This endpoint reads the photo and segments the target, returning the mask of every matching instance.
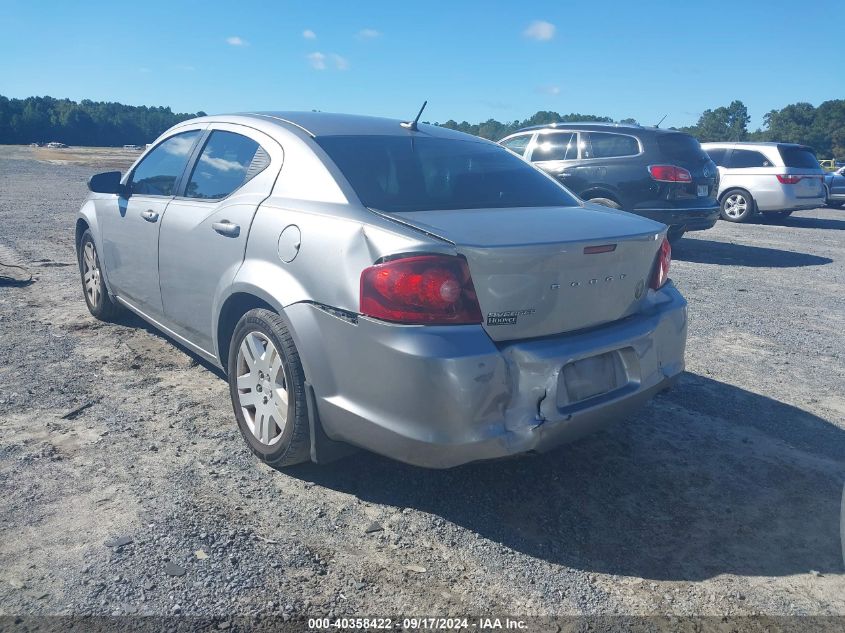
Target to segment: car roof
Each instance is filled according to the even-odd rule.
[[[419,123],[417,133],[401,125],[402,120],[349,114],[303,111],[268,111],[230,114],[204,117],[195,121],[242,123],[258,120],[288,128],[292,126],[315,138],[334,136],[363,135],[406,136],[411,133],[421,134],[432,137],[451,138],[489,142],[477,137],[439,126]]]
[[[511,134],[517,134],[521,133],[547,129],[562,129],[584,131],[616,131],[630,133],[637,133],[642,134],[643,132],[654,133],[683,133],[678,130],[657,128],[657,127],[635,125],[631,124],[624,124],[597,122],[558,122],[547,124],[530,126],[522,128]]]
[[[778,147],[782,146],[802,148],[808,148],[810,147],[802,144],[794,143],[764,142],[732,142],[709,142],[701,143],[702,147],[732,147],[736,146],[745,147]]]

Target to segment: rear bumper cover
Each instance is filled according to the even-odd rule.
[[[714,206],[687,208],[635,208],[632,212],[662,223],[668,225],[672,231],[688,231],[705,230],[713,227],[719,218],[719,205]]]
[[[670,385],[683,370],[687,325],[686,302],[670,282],[660,292],[649,292],[649,308],[637,316],[585,332],[496,345],[480,326],[397,326],[359,317],[356,324],[310,304],[294,304],[286,309],[307,378],[313,386],[317,411],[325,434],[331,439],[346,442],[414,465],[442,468],[533,451],[545,451],[629,415],[656,393]],[[613,359],[616,376],[613,389],[601,395],[574,401],[571,394],[577,392],[563,368],[571,363],[600,355]],[[585,364],[587,382],[591,383],[591,363]],[[595,381],[603,379],[597,370]]]

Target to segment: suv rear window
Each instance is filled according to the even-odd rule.
[[[707,159],[707,157],[698,140],[690,135],[681,133],[659,133],[657,136],[657,143],[661,153],[668,159],[683,160]]]
[[[491,143],[440,138],[405,136],[360,136],[319,136],[316,141],[336,164],[365,206],[386,212],[488,208],[559,206],[576,206],[578,201],[553,180],[504,148]]]
[[[640,148],[637,139],[631,136],[617,134],[590,132],[589,137],[591,149],[589,158],[606,158],[628,156],[633,156],[639,154]]]
[[[778,149],[785,166],[799,168],[819,168],[819,163],[817,158],[810,148],[791,146],[779,145]]]

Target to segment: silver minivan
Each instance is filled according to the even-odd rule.
[[[733,222],[745,222],[758,212],[771,217],[786,217],[796,210],[817,208],[824,205],[824,171],[820,166],[813,150],[809,147],[797,144],[783,143],[703,143],[702,147],[718,167],[721,176],[718,196],[722,219]]]

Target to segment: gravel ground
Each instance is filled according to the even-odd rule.
[[[82,298],[72,241],[74,215],[85,196],[85,180],[99,166],[37,161],[21,149],[0,148],[0,262],[25,264],[36,278],[30,286],[0,288],[0,616],[57,614],[272,615],[291,616],[506,614],[845,615],[845,573],[840,518],[845,473],[845,212],[826,209],[802,212],[778,224],[727,225],[685,238],[676,250],[672,276],[691,304],[688,367],[679,384],[626,422],[548,455],[437,471],[420,470],[363,452],[327,466],[306,465],[280,473],[256,462],[239,438],[223,376],[132,317],[112,326],[90,318]]]

